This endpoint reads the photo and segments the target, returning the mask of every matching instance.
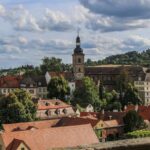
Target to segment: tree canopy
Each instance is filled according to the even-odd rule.
[[[144,51],[140,53],[141,52],[134,51],[128,52],[124,54],[120,54],[114,55],[107,57],[104,59],[103,60],[93,61],[89,59],[88,58],[86,63],[84,63],[88,66],[91,66],[103,64],[120,64],[124,65],[128,64],[132,65],[136,65],[149,66],[150,62],[150,58],[149,60],[150,54],[150,49],[149,49],[145,51]]]
[[[51,98],[55,98],[53,97],[58,98],[62,100],[65,100],[66,95],[69,95],[70,93],[70,89],[67,81],[62,77],[54,77],[54,79],[53,77],[48,85],[48,97]]]
[[[142,101],[140,97],[139,98],[138,90],[130,83],[129,83],[125,92],[124,97],[122,103],[124,105],[132,104],[136,105],[137,104],[141,105],[142,103]]]
[[[5,96],[1,96],[0,99],[0,119],[2,123],[13,123],[20,122],[33,121],[36,117],[36,109],[37,109],[34,103],[32,102],[31,97],[26,91],[22,90],[15,90],[15,91],[10,93],[9,95]]]
[[[146,127],[146,123],[145,125],[143,118],[138,114],[139,113],[134,110],[132,110],[128,112],[123,119],[125,126],[125,132],[129,132],[134,131],[140,129],[142,129]]]
[[[77,88],[76,89],[74,93],[74,99],[73,101],[77,104],[78,104],[83,107],[85,107],[89,104],[93,104],[91,105],[95,106],[99,103],[100,103],[99,97],[99,93],[98,89],[95,84],[93,80],[92,79],[88,77],[84,77],[82,80],[82,86]]]
[[[49,58],[50,57],[44,57],[42,60],[42,64],[40,65],[40,69],[42,72],[43,73],[47,72],[45,71],[56,72],[67,71],[71,71],[72,68],[71,65],[62,63],[62,59],[53,57]]]

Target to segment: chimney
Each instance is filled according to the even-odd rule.
[[[103,108],[101,112],[104,116],[105,113],[104,109]]]
[[[125,112],[127,110],[127,106],[125,104],[124,109]]]
[[[135,111],[138,112],[138,104],[136,104],[135,107]]]
[[[109,116],[109,120],[113,119],[112,118],[112,116]]]

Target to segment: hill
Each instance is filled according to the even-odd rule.
[[[87,60],[86,65],[93,65],[108,64],[121,64],[128,65],[126,64],[131,65],[136,65],[149,66],[150,62],[150,49],[147,50],[140,53],[136,51],[126,52],[128,53],[123,54],[113,55],[105,58],[105,59],[97,61],[92,61],[89,59]]]

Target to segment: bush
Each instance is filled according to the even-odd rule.
[[[127,138],[137,138],[146,137],[150,137],[150,130],[136,130],[138,131],[129,132],[126,134]]]

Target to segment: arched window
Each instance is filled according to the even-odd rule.
[[[78,63],[81,63],[81,58],[78,58]]]
[[[81,69],[79,67],[78,72],[81,72]]]

